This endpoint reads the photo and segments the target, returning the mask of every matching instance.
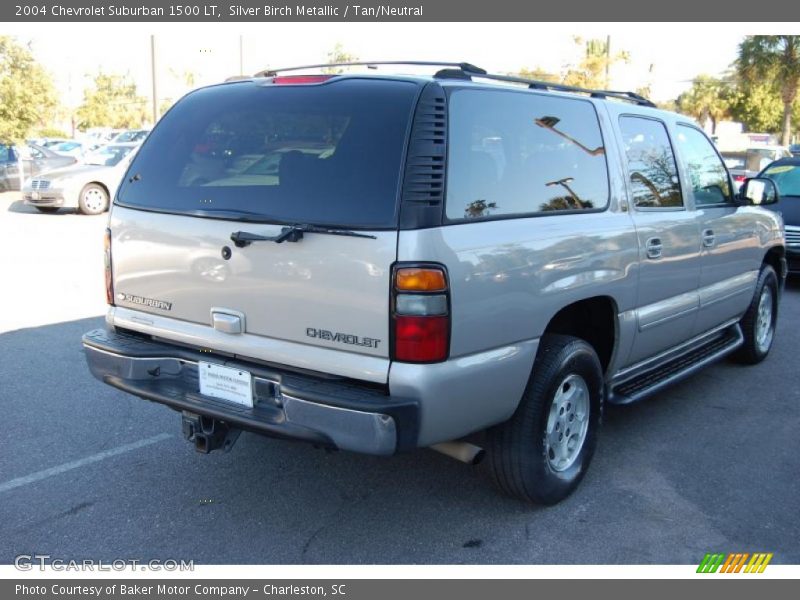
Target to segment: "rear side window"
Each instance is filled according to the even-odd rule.
[[[665,125],[659,121],[643,117],[623,116],[619,120],[627,163],[633,202],[639,208],[683,207],[683,201],[675,158]]]
[[[723,203],[732,201],[731,189],[727,170],[712,144],[701,132],[692,127],[680,124],[677,128],[677,145],[688,169],[688,173],[696,206],[704,206]]]
[[[608,205],[609,189],[605,149],[596,112],[589,101],[521,92],[461,89],[452,92],[449,102],[449,135],[446,204],[446,216],[452,220],[495,216],[603,209]]]
[[[127,206],[175,212],[283,223],[310,223],[324,225],[385,228],[395,225],[399,180],[410,118],[418,89],[415,84],[396,81],[354,79],[336,81],[320,85],[231,84],[197,91],[187,96],[163,117],[133,161],[116,201]]]

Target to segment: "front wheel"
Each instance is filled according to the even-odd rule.
[[[740,362],[747,364],[757,364],[767,357],[773,342],[777,320],[779,293],[778,279],[773,267],[764,264],[760,272],[753,298],[740,323],[744,337],[744,342],[737,352],[735,356]]]
[[[79,202],[79,210],[82,214],[93,215],[101,214],[108,209],[109,203],[109,196],[105,188],[97,184],[87,184],[80,193]]]
[[[510,420],[489,430],[490,468],[499,487],[508,494],[530,502],[549,505],[557,503],[572,493],[586,472],[597,445],[597,432],[601,418],[603,391],[602,367],[594,350],[587,342],[575,337],[549,334],[543,336],[531,376],[519,406]]]

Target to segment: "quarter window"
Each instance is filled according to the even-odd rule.
[[[662,122],[646,118],[625,116],[620,118],[620,125],[627,162],[634,205],[641,208],[661,207],[674,208],[683,206],[683,201],[675,158],[665,126]]]
[[[596,113],[592,104],[584,100],[551,97],[526,92],[473,90],[452,91],[449,103],[449,132],[446,212],[448,219],[469,219],[508,215],[601,209],[607,207],[609,191],[605,149]]]
[[[680,151],[686,162],[693,194],[696,206],[712,205],[731,201],[731,191],[728,173],[723,162],[720,158],[709,140],[698,130],[689,126],[679,125],[677,138]]]

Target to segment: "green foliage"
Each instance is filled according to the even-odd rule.
[[[560,83],[562,77],[558,74],[554,74],[537,67],[538,68],[530,69],[524,68],[513,75],[523,78],[556,83]]]
[[[771,36],[749,36],[740,44],[736,64],[737,72],[742,81],[751,84],[765,84],[777,91],[782,105],[781,127],[783,144],[790,143],[794,108],[800,89],[800,36],[783,35]]]
[[[730,117],[732,113],[732,108],[739,98],[730,82],[707,75],[701,75],[695,78],[690,89],[679,96],[675,103],[679,112],[692,116],[702,123],[709,119],[712,123],[712,133],[716,132],[716,125],[718,121]]]
[[[336,64],[352,62],[356,62],[360,59],[355,55],[350,53],[345,50],[341,43],[337,43],[331,51],[327,53],[327,64]],[[343,72],[343,68],[331,67],[321,69],[325,74],[339,74]]]
[[[84,100],[77,110],[78,128],[85,129],[96,127],[127,128],[140,128],[148,117],[147,104],[147,98],[137,95],[136,85],[131,79],[129,75],[105,74],[101,72],[96,75],[94,81],[94,87],[84,90]]]
[[[36,127],[44,127],[51,119],[58,104],[56,92],[49,75],[35,60],[29,48],[20,45],[11,36],[0,36],[0,143],[11,143],[20,141],[28,137]]]
[[[58,138],[70,138],[71,136],[63,130],[53,127],[44,127],[38,128],[38,127],[34,129],[35,137]]]
[[[575,43],[584,47],[584,57],[581,62],[568,68],[563,78],[563,83],[591,89],[605,89],[608,85],[606,73],[613,65],[619,62],[627,63],[630,59],[629,53],[625,51],[610,53],[607,41],[596,39],[590,39],[585,42],[579,37],[574,37]]]

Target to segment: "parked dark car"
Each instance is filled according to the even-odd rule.
[[[75,157],[60,155],[49,149],[33,144],[29,144],[21,146],[0,145],[0,192],[11,191],[17,191],[21,189],[22,180],[56,168],[68,166],[77,162]],[[20,164],[22,168],[22,174],[20,174]]]
[[[768,165],[759,175],[773,180],[778,187],[780,195],[779,203],[769,206],[769,208],[781,214],[784,220],[786,236],[786,256],[790,273],[800,273],[800,157],[780,159]]]

